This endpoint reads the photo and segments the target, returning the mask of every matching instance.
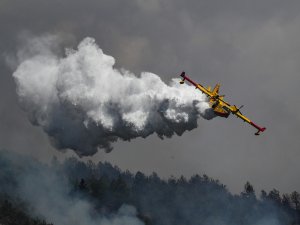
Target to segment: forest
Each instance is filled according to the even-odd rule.
[[[84,162],[74,157],[61,161],[53,157],[51,164],[41,163],[31,157],[3,150],[0,154],[0,225],[25,224],[50,224],[92,224],[177,225],[271,225],[292,225],[299,224],[299,206],[300,196],[297,191],[282,194],[279,190],[273,189],[268,192],[263,190],[258,191],[247,181],[240,194],[232,194],[223,183],[204,174],[194,175],[189,178],[182,177],[176,178],[162,179],[154,172],[148,176],[141,172],[133,173],[129,171],[123,171],[107,162]]]

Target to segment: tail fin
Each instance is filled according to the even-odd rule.
[[[220,84],[216,84],[216,85],[213,90],[212,93],[216,95],[219,93]]]

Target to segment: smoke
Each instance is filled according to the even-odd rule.
[[[27,112],[32,124],[42,127],[52,140],[52,144],[58,149],[72,149],[80,156],[92,155],[99,149],[104,149],[108,152],[112,150],[112,143],[119,139],[128,140],[139,137],[145,138],[151,134],[155,133],[161,138],[182,134],[197,127],[197,119],[201,116],[206,119],[210,119],[214,117],[205,96],[187,85],[178,85],[178,79],[173,79],[170,85],[166,85],[157,75],[145,71],[138,77],[126,70],[114,68],[115,60],[112,56],[106,55],[96,44],[94,39],[88,37],[81,41],[77,49],[66,49],[63,57],[57,53],[57,38],[52,36],[38,38],[32,38],[23,48],[18,51],[18,66],[13,74],[17,87],[17,92],[23,109]]]
[[[16,153],[5,151],[0,151],[0,165],[1,171],[5,171],[5,173],[0,173],[0,180],[2,184],[0,190],[0,195],[5,193],[13,199],[21,200],[26,204],[26,208],[32,217],[44,218],[49,223],[65,225],[72,225],[76,224],[85,225],[141,225],[145,224],[137,217],[137,211],[135,207],[125,204],[122,205],[117,212],[103,213],[96,211],[91,202],[81,196],[71,194],[72,187],[67,178],[58,168],[50,167],[34,160],[33,158],[15,154]]]
[[[227,191],[226,186],[205,175],[201,176],[197,175],[193,176],[189,179],[182,177],[178,179],[171,178],[167,181],[158,177],[155,173],[148,177],[138,171],[135,176],[128,171],[124,172],[108,163],[102,164],[84,163],[74,158],[69,158],[63,164],[54,159],[51,165],[47,165],[35,160],[30,156],[18,154],[11,151],[0,151],[0,200],[9,199],[34,218],[44,219],[48,223],[63,225],[71,225],[75,224],[86,225],[140,225],[144,224],[169,225],[194,224],[209,225],[288,225],[295,224],[298,212],[295,208],[283,206],[280,202],[276,202],[270,199],[257,199],[254,192],[249,195],[244,192],[239,195],[234,195]],[[85,178],[86,187],[81,189],[78,180]]]

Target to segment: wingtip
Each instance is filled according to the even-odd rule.
[[[262,128],[260,128],[255,134],[256,136],[260,135],[260,132],[263,132],[267,129],[264,127]]]

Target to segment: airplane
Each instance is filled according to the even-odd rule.
[[[231,105],[224,100],[224,95],[219,95],[219,92],[220,84],[217,84],[212,91],[210,86],[206,88],[200,84],[196,83],[187,76],[186,76],[185,72],[182,72],[180,76],[183,77],[179,84],[183,84],[186,80],[188,81],[203,93],[206,94],[209,99],[209,103],[215,114],[218,116],[226,118],[231,114],[236,115],[237,117],[242,119],[243,121],[248,123],[258,130],[257,131],[254,135],[258,135],[261,133],[259,132],[263,132],[267,129],[265,127],[261,127],[254,123],[240,112],[240,110],[243,106],[242,104],[242,106],[238,108],[234,105]]]

